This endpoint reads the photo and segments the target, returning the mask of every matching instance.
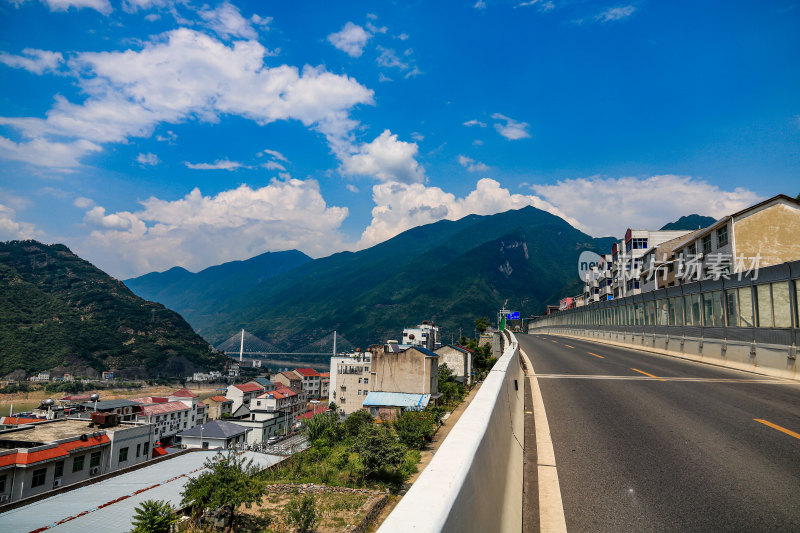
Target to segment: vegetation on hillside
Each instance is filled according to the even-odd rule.
[[[136,296],[120,282],[78,257],[63,245],[45,245],[35,241],[12,241],[0,243],[0,339],[0,377],[18,369],[31,373],[46,370],[60,369],[78,374],[89,374],[107,370],[118,370],[122,376],[141,377],[162,375],[185,376],[194,369],[219,369],[225,362],[224,356],[211,350],[210,346],[176,313],[159,304],[146,301]]]

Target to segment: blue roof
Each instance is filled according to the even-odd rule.
[[[411,348],[415,349],[419,351],[428,356],[435,357],[439,357],[439,355],[421,346],[412,346]]]
[[[253,380],[254,381],[265,387],[274,385],[275,384],[268,379],[260,377],[258,377]]]
[[[400,407],[409,410],[423,410],[427,405],[430,398],[430,394],[403,393],[391,392],[370,392],[367,396],[362,405],[365,407]]]

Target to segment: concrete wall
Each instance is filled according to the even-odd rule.
[[[385,352],[380,348],[373,351],[371,368],[374,375],[374,384],[368,388],[372,391],[401,392],[423,394],[438,394],[438,357],[429,357],[412,347],[399,353]]]
[[[429,465],[379,529],[379,533],[434,532],[521,532],[522,522],[523,458],[524,436],[524,375],[519,362],[519,350],[513,334],[509,334],[511,340],[502,356],[492,369],[475,397],[439,449]]]
[[[783,203],[777,203],[747,214],[734,222],[734,233],[736,253],[749,258],[757,255],[761,257],[760,266],[763,267],[797,259],[800,255],[800,210],[796,206]]]

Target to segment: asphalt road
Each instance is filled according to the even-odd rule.
[[[552,437],[568,531],[604,532],[689,531],[800,531],[800,382],[791,382],[640,351],[558,336],[517,334],[520,346],[531,360],[540,385]],[[538,495],[528,490],[528,498]],[[773,426],[796,433],[789,434]]]

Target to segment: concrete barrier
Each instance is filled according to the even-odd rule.
[[[512,333],[508,333],[509,341],[502,356],[491,370],[475,397],[443,443],[430,463],[379,529],[377,533],[437,532],[509,532],[520,533],[522,525],[523,458],[524,438],[524,374],[519,363],[519,347]]]

